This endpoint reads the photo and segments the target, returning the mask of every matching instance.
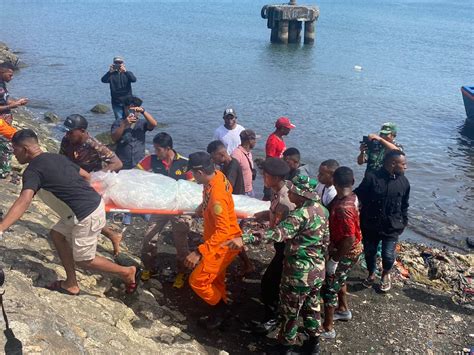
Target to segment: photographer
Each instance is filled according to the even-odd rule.
[[[394,150],[398,150],[403,151],[403,147],[399,144],[395,142],[395,140],[397,133],[397,126],[393,123],[389,122],[382,125],[379,135],[375,134],[369,134],[368,136],[364,136],[360,146],[360,153],[357,159],[357,163],[360,165],[367,163],[366,172],[379,170],[383,165],[384,158],[387,152]]]
[[[111,101],[112,107],[116,120],[121,118],[124,116],[124,112],[125,105],[123,101],[127,96],[132,96],[132,90],[131,83],[136,82],[136,78],[132,72],[126,70],[123,58],[117,55],[113,60],[113,64],[110,65],[109,70],[101,79],[102,83],[110,83]]]
[[[137,97],[130,96],[124,99],[124,108],[126,113],[123,117],[116,120],[111,127],[111,136],[113,141],[117,143],[116,154],[123,164],[123,169],[133,169],[145,156],[145,136],[147,131],[151,131],[157,126],[157,122],[151,114],[145,111],[142,106],[142,100]]]

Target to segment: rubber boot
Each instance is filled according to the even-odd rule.
[[[305,354],[316,355],[320,355],[320,351],[319,336],[311,336],[305,341],[303,345],[304,351]]]
[[[218,304],[214,306],[209,306],[211,307],[210,311],[210,315],[203,317],[198,320],[198,325],[204,329],[213,330],[217,329],[223,326],[224,322],[227,320],[229,313],[229,307],[222,299]]]

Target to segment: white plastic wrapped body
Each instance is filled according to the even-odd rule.
[[[180,180],[177,181],[164,175],[151,173],[136,169],[130,170],[123,170],[118,173],[108,172],[97,172],[92,174],[92,183],[94,187],[103,197],[106,203],[112,203],[121,208],[136,209],[143,209],[169,211],[180,211],[187,212],[194,211],[202,201],[202,186],[190,181]],[[238,195],[233,195],[235,208],[236,211],[250,216],[258,212],[268,210],[270,206],[269,202],[263,201],[250,197]]]

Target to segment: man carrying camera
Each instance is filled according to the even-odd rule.
[[[132,90],[131,83],[136,82],[136,78],[132,72],[126,70],[124,63],[123,57],[117,56],[113,60],[113,64],[110,65],[109,70],[100,80],[104,83],[109,83],[110,87],[112,108],[116,119],[122,118],[125,114],[124,110],[125,106],[123,99],[129,96],[132,96]]]
[[[116,154],[123,164],[123,169],[133,169],[145,156],[145,136],[147,131],[151,131],[157,126],[157,122],[150,113],[146,112],[142,106],[142,100],[137,97],[131,96],[123,100],[125,107],[125,114],[114,122],[111,127],[111,136],[113,141],[117,143]]]
[[[399,144],[395,142],[395,140],[397,133],[397,127],[395,123],[387,122],[382,125],[379,135],[375,134],[369,134],[368,136],[364,136],[360,146],[360,153],[357,159],[357,163],[360,165],[367,163],[366,172],[379,170],[383,165],[384,158],[387,152],[394,150],[398,150],[403,151],[403,147]]]

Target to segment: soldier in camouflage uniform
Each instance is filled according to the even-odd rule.
[[[282,321],[279,337],[280,348],[285,352],[290,352],[297,340],[297,322],[299,313],[302,313],[305,329],[310,337],[304,346],[309,353],[319,353],[320,301],[320,289],[324,280],[325,266],[325,253],[329,241],[328,212],[321,204],[318,196],[315,191],[317,185],[317,181],[306,176],[298,175],[288,184],[290,201],[296,204],[296,208],[277,226],[264,232],[255,232],[251,234],[245,234],[240,238],[236,238],[225,244],[233,248],[238,248],[246,244],[255,242],[260,240],[281,242],[286,240],[284,266],[280,289],[280,314]]]
[[[375,134],[369,134],[368,138],[370,142],[369,144],[362,142],[360,148],[360,153],[357,159],[358,164],[361,165],[367,163],[366,172],[379,170],[383,165],[384,158],[387,153],[392,150],[399,150],[403,151],[403,147],[395,141],[397,134],[397,127],[395,123],[387,122],[382,125],[379,135]]]

